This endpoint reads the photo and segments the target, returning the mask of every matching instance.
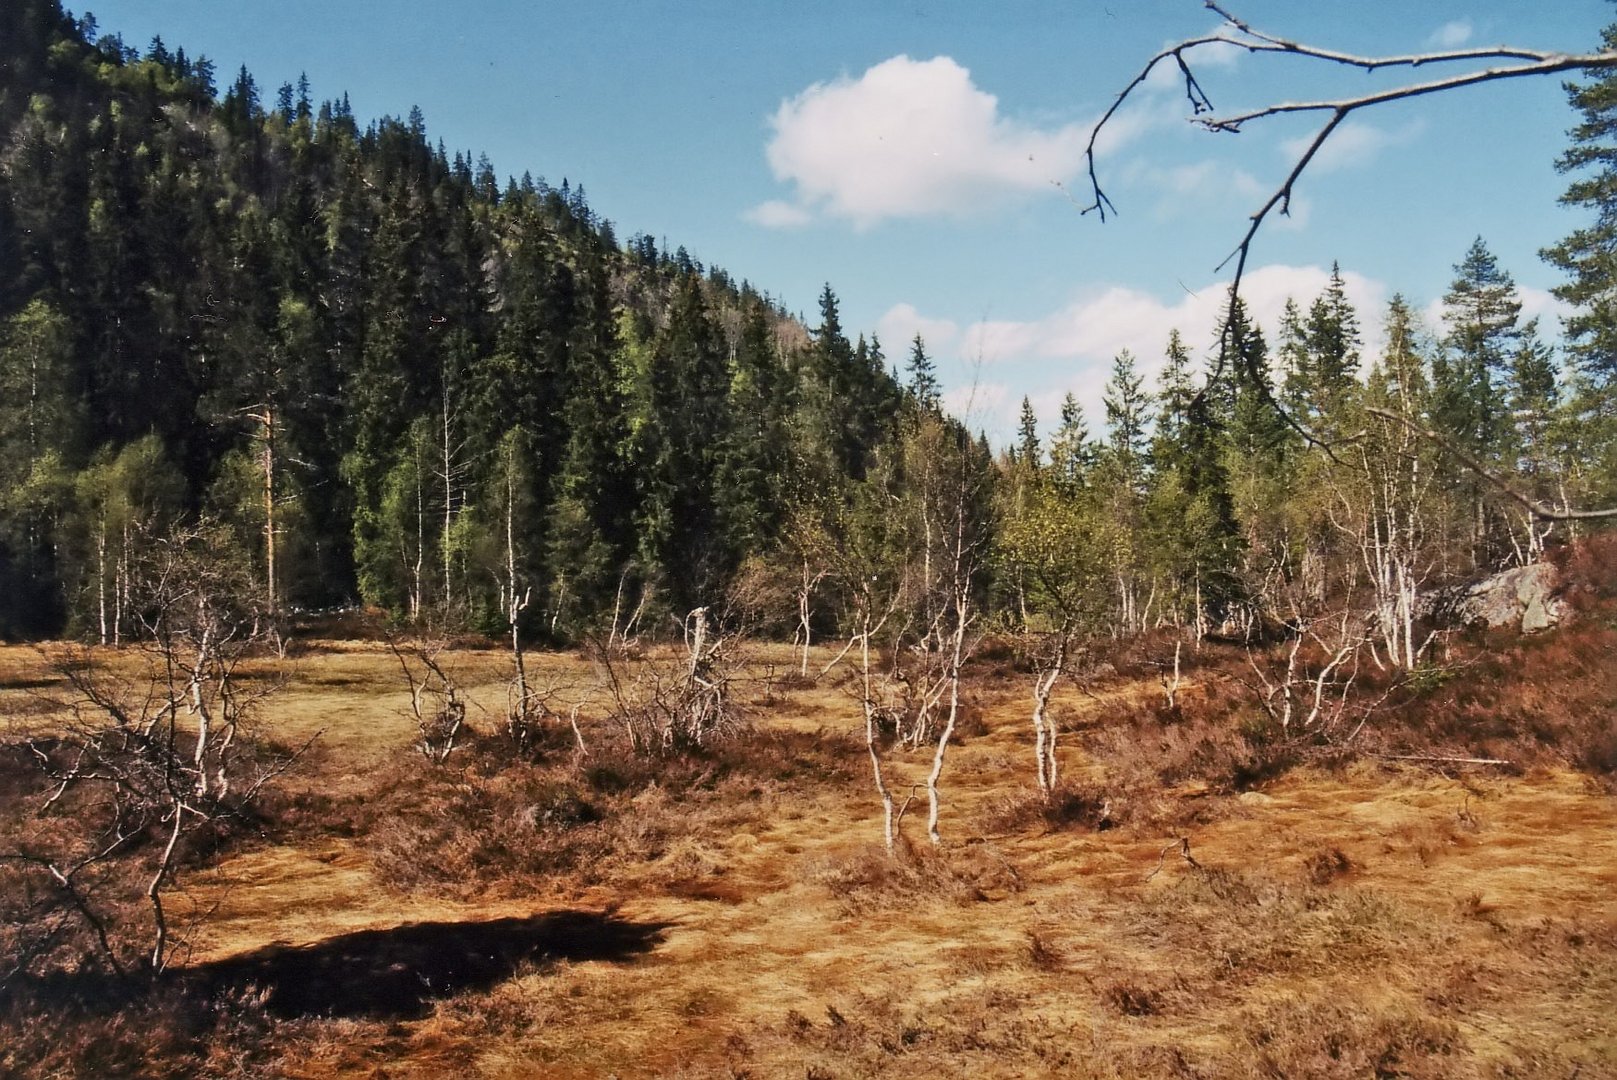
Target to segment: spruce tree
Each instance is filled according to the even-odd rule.
[[[1165,363],[1159,378],[1159,389],[1157,397],[1160,406],[1155,429],[1157,437],[1176,435],[1186,421],[1191,400],[1195,395],[1190,366],[1190,355],[1177,328],[1171,330],[1165,350]]]
[[[1294,299],[1288,296],[1284,306],[1279,326],[1277,358],[1282,378],[1281,390],[1283,405],[1295,416],[1306,419],[1316,391],[1316,380],[1309,348],[1308,338],[1301,313]]]
[[[1307,392],[1307,407],[1311,419],[1322,421],[1334,414],[1357,385],[1361,339],[1356,312],[1348,300],[1339,267],[1334,261],[1327,286],[1310,308],[1305,330],[1309,373]]]
[[[908,388],[921,408],[935,412],[940,408],[941,394],[934,363],[926,353],[923,338],[917,333],[912,341],[908,364]]]
[[[1114,357],[1112,371],[1103,392],[1108,438],[1107,447],[1109,458],[1120,472],[1123,480],[1131,489],[1137,487],[1143,478],[1147,453],[1147,426],[1149,422],[1150,394],[1144,390],[1144,377],[1137,371],[1135,357],[1125,348]]]
[[[1093,454],[1089,434],[1081,406],[1073,394],[1069,391],[1063,399],[1059,425],[1050,440],[1050,475],[1054,482],[1069,495],[1083,488],[1093,462]]]
[[[1042,467],[1042,455],[1037,428],[1037,419],[1028,397],[1024,396],[1022,400],[1018,426],[1016,449],[1016,462],[1025,470],[1031,473],[1037,473]]]

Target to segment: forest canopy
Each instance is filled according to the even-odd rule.
[[[1203,367],[1173,327],[1160,327],[1167,367],[1150,387],[1130,354],[1116,356],[1096,431],[1071,397],[1045,433],[1027,406],[1018,442],[998,455],[945,412],[925,341],[902,343],[902,359],[841,325],[837,294],[827,285],[809,327],[749,283],[640,234],[621,241],[576,183],[497,178],[491,162],[431,141],[421,112],[361,123],[344,98],[316,101],[306,79],[265,94],[245,68],[222,80],[210,61],[155,39],[142,51],[47,0],[20,0],[0,14],[0,636],[72,634],[112,643],[138,631],[134,584],[175,529],[206,521],[248,570],[270,615],[360,603],[413,619],[437,612],[471,628],[563,641],[637,615],[650,628],[760,580],[778,597],[769,617],[780,634],[842,632],[856,607],[856,586],[835,568],[853,546],[880,533],[888,562],[931,565],[939,498],[966,502],[987,551],[972,587],[992,618],[1025,628],[1077,617],[1115,634],[1157,625],[1251,627],[1357,593],[1380,610],[1388,647],[1412,662],[1414,598],[1440,583],[1539,556],[1556,530],[1494,494],[1468,468],[1373,411],[1390,410],[1428,425],[1547,506],[1609,500],[1614,488],[1613,381],[1599,273],[1604,227],[1577,232],[1547,254],[1572,273],[1569,363],[1562,362],[1482,238],[1458,258],[1441,328],[1426,327],[1403,296],[1378,313],[1354,311],[1337,270],[1320,296],[1298,298],[1269,336],[1235,303],[1220,338],[1243,362]],[[1600,80],[1572,94],[1585,119],[1563,164],[1576,177],[1565,201],[1610,215],[1596,167],[1609,126],[1611,88]],[[1316,431],[1353,438],[1336,451],[1302,442],[1270,405],[1277,400]],[[1368,365],[1361,354],[1361,327],[1383,323],[1387,347]]]

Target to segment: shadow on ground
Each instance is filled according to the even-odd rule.
[[[485,989],[513,975],[521,965],[568,960],[627,961],[660,945],[669,923],[633,923],[608,912],[562,911],[528,917],[476,922],[407,924],[384,930],[367,930],[331,938],[306,946],[278,945],[189,969],[182,978],[211,993],[237,993],[254,988],[264,995],[265,1008],[280,1016],[325,1016],[406,1019],[424,1016],[433,1000],[469,990]]]

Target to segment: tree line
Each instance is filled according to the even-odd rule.
[[[221,557],[237,561],[267,616],[358,601],[413,619],[446,612],[467,626],[541,641],[667,625],[748,585],[764,589],[774,630],[800,641],[879,632],[957,655],[966,624],[1129,633],[1164,624],[1253,635],[1274,622],[1300,628],[1353,604],[1375,615],[1359,628],[1401,666],[1419,661],[1422,595],[1434,584],[1540,556],[1558,528],[1498,495],[1454,448],[1546,506],[1602,500],[1617,488],[1610,316],[1601,305],[1608,227],[1581,230],[1545,255],[1573,275],[1562,296],[1577,307],[1562,364],[1481,239],[1461,258],[1435,329],[1401,296],[1380,313],[1386,346],[1366,370],[1360,322],[1335,268],[1322,295],[1289,305],[1271,341],[1236,302],[1213,359],[1199,370],[1190,344],[1171,331],[1155,386],[1127,352],[1114,358],[1098,435],[1071,395],[1045,434],[1026,401],[1017,441],[998,455],[943,410],[934,365],[917,337],[899,369],[875,337],[849,336],[827,285],[812,329],[756,289],[642,234],[621,242],[577,186],[524,178],[498,183],[491,162],[429,141],[420,111],[360,126],[345,99],[315,103],[305,79],[265,100],[245,68],[220,92],[211,63],[154,39],[143,53],[48,0],[21,0],[0,17],[0,636],[70,634],[117,643],[140,626],[139,585],[170,535],[204,521]],[[1613,91],[1604,81],[1572,90],[1585,119],[1562,166],[1577,176],[1565,201],[1608,213],[1598,166]]]

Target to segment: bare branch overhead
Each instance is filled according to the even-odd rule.
[[[1187,119],[1211,132],[1238,134],[1248,122],[1286,114],[1326,113],[1326,119],[1297,156],[1280,184],[1250,216],[1248,227],[1235,249],[1214,269],[1220,273],[1233,262],[1228,312],[1222,333],[1216,371],[1221,372],[1231,349],[1241,286],[1253,244],[1266,219],[1275,211],[1289,216],[1292,197],[1300,178],[1344,120],[1358,111],[1394,102],[1501,80],[1592,70],[1617,68],[1617,49],[1577,54],[1507,46],[1373,56],[1358,55],[1290,40],[1257,29],[1231,12],[1218,0],[1204,0],[1204,6],[1224,21],[1215,32],[1182,40],[1155,53],[1118,95],[1090,132],[1084,155],[1092,196],[1082,213],[1096,212],[1102,221],[1118,212],[1099,179],[1096,149],[1101,134],[1130,97],[1162,63],[1171,60],[1180,72],[1191,113]],[[1387,87],[1361,94],[1311,101],[1279,102],[1235,113],[1220,115],[1193,71],[1189,57],[1197,50],[1217,44],[1255,54],[1279,54],[1372,72],[1400,68],[1414,69],[1443,64],[1485,64],[1438,78]],[[1371,410],[1402,423],[1459,458],[1463,463],[1538,517],[1547,520],[1615,517],[1617,510],[1557,510],[1525,496],[1447,440],[1408,417]],[[1335,458],[1330,445],[1265,392],[1269,405],[1308,442]]]

